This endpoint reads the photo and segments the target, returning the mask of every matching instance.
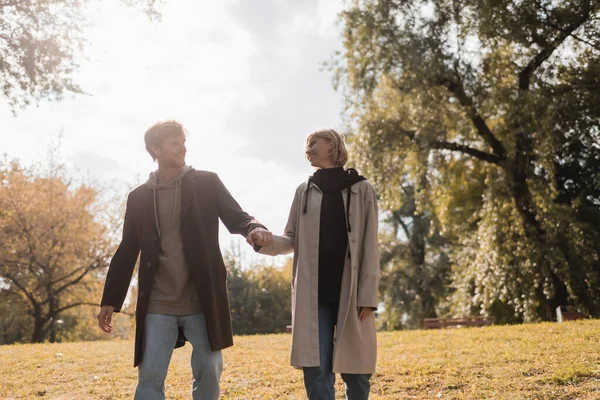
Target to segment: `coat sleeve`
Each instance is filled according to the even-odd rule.
[[[231,234],[240,234],[245,237],[254,229],[258,227],[265,228],[265,226],[260,223],[247,213],[243,211],[238,203],[233,197],[220,179],[217,174],[214,174],[216,195],[218,212],[219,217],[223,222]]]
[[[298,215],[300,204],[300,199],[302,191],[302,184],[296,191],[290,210],[288,220],[282,236],[274,235],[272,244],[268,246],[264,246],[260,248],[259,253],[273,256],[285,254],[288,254],[294,251],[296,234],[298,227]]]
[[[105,283],[101,305],[102,306],[108,305],[113,306],[116,312],[120,311],[127,294],[133,272],[140,250],[141,237],[140,220],[136,211],[136,206],[132,199],[132,194],[130,193],[127,200],[123,229],[122,239],[110,263]]]
[[[373,187],[369,184],[364,196],[365,222],[365,227],[363,245],[363,253],[362,262],[359,266],[358,277],[358,290],[357,307],[370,307],[376,309],[378,308],[378,302],[377,298],[380,273],[380,255],[378,245],[378,211],[376,197]]]

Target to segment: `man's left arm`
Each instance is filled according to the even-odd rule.
[[[217,199],[217,204],[219,217],[223,222],[231,234],[240,234],[247,237],[250,232],[257,228],[261,228],[266,230],[266,227],[247,213],[243,211],[238,203],[233,197],[220,179],[217,174],[214,174],[215,182],[214,182]]]

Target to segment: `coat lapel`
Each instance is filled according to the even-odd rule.
[[[143,219],[148,222],[151,227],[152,231],[152,235],[158,235],[158,230],[157,226],[158,222],[157,219],[157,215],[155,212],[154,195],[154,191],[148,187],[148,192],[144,199],[143,206]],[[158,202],[158,197],[156,198],[156,202]],[[156,205],[158,208],[158,203]]]

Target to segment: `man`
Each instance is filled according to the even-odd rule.
[[[131,192],[127,200],[122,240],[111,262],[106,279],[98,320],[100,328],[107,333],[112,332],[111,319],[113,312],[119,312],[126,297],[136,261],[141,250],[136,312],[135,358],[134,365],[138,367],[138,383],[135,393],[135,400],[164,399],[164,383],[173,349],[183,345],[186,339],[192,344],[193,399],[218,399],[220,390],[219,382],[223,364],[221,350],[233,344],[229,305],[226,287],[226,271],[218,243],[218,219],[221,219],[230,232],[245,235],[251,244],[258,246],[271,244],[272,236],[260,223],[243,211],[215,173],[195,170],[185,164],[186,146],[186,132],[182,125],[174,120],[154,124],[145,134],[146,149],[158,164],[158,170],[150,175],[148,181]]]

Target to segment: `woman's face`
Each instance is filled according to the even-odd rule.
[[[306,157],[313,167],[318,168],[329,168],[333,167],[331,152],[332,150],[332,146],[330,142],[323,138],[314,136],[307,142],[305,152]]]

